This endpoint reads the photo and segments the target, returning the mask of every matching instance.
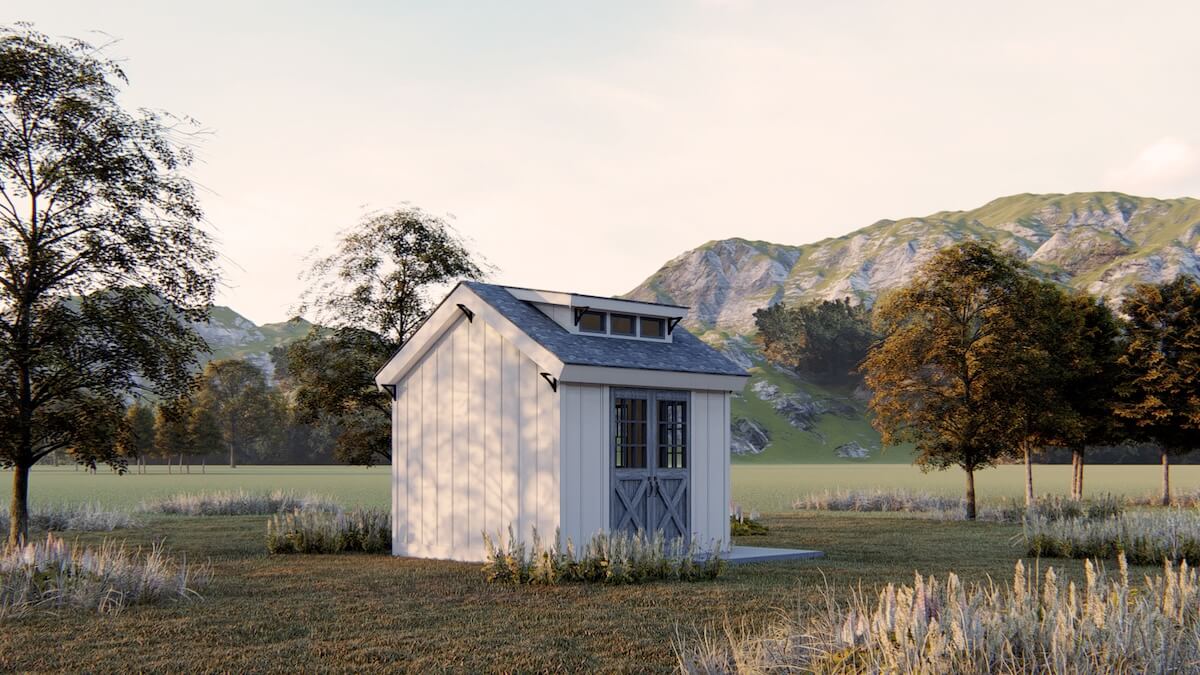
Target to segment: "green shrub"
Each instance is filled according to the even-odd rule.
[[[267,522],[266,546],[269,553],[280,554],[296,553],[317,554],[342,553],[349,552],[386,553],[391,551],[390,513],[381,509],[356,509],[349,511],[332,513],[320,511],[295,511],[291,513],[273,515]]]
[[[501,545],[489,533],[483,532],[486,560],[483,566],[484,579],[490,583],[533,584],[551,585],[565,582],[627,584],[664,580],[694,581],[715,579],[723,573],[727,563],[721,556],[719,544],[703,552],[694,544],[685,545],[682,539],[667,541],[660,531],[653,536],[597,533],[578,556],[572,541],[568,539],[565,549],[558,534],[548,548],[534,529],[532,547],[528,552],[524,543],[517,540],[511,526]]]
[[[768,527],[757,519],[745,518],[740,519],[735,516],[731,516],[730,531],[732,536],[750,536],[765,535],[768,531]]]

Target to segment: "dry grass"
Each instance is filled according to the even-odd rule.
[[[413,671],[504,672],[584,671],[595,672],[665,672],[678,668],[671,642],[676,636],[730,624],[756,633],[782,616],[821,611],[823,583],[842,588],[861,585],[869,591],[891,583],[911,582],[914,568],[942,577],[954,570],[965,582],[1009,576],[1013,558],[1023,551],[1012,542],[1020,526],[916,519],[892,514],[798,513],[764,514],[768,534],[734,541],[740,544],[818,549],[827,553],[822,560],[733,566],[716,581],[694,584],[655,582],[635,585],[573,584],[546,586],[487,584],[478,565],[369,555],[270,556],[263,549],[266,516],[191,518],[146,515],[143,527],[116,533],[133,547],[163,541],[175,554],[212,562],[215,575],[201,602],[135,606],[115,616],[96,618],[79,612],[37,613],[7,623],[0,633],[0,671],[133,672],[294,672],[298,670],[345,672]],[[81,542],[98,545],[104,535],[80,534]]]
[[[198,598],[198,591],[209,583],[212,574],[209,566],[176,562],[158,543],[145,550],[138,548],[132,551],[114,540],[105,540],[97,546],[70,545],[49,533],[45,540],[7,549],[0,553],[0,619],[12,619],[40,610],[81,609],[102,614],[114,614],[132,605]]]
[[[297,510],[291,513],[273,515],[267,522],[266,548],[269,552],[275,554],[301,553],[306,554],[327,554],[353,552],[378,553],[389,553],[391,548],[390,512],[379,509],[354,509],[346,512],[341,511],[333,512]]]
[[[1029,555],[1050,557],[1114,559],[1123,554],[1131,562],[1142,564],[1156,564],[1165,560],[1174,561],[1188,560],[1194,564],[1200,563],[1200,512],[1193,509],[1158,509],[1132,512],[1105,519],[1073,519],[1053,521],[1036,517],[1025,520],[1022,533]]]
[[[492,583],[553,585],[574,582],[618,584],[644,583],[658,581],[685,581],[716,580],[724,571],[727,565],[721,556],[718,542],[703,552],[694,541],[686,543],[682,537],[668,541],[660,531],[654,535],[621,533],[596,533],[579,551],[569,538],[564,547],[559,536],[547,546],[534,528],[532,546],[517,540],[510,526],[506,537],[483,535],[486,558],[483,570],[485,580]]]
[[[56,504],[55,505],[37,504],[32,505],[29,516],[29,526],[35,530],[52,531],[100,532],[123,528],[137,527],[138,521],[127,511],[106,509],[97,503]],[[0,531],[7,531],[10,521],[7,509],[0,509]]]
[[[162,514],[196,516],[228,516],[265,515],[300,511],[323,512],[336,512],[341,509],[332,499],[318,494],[299,494],[288,491],[278,490],[267,492],[257,492],[242,490],[189,493],[179,493],[155,499],[143,501],[139,508],[141,512]]]
[[[927,493],[898,490],[873,489],[869,490],[828,490],[803,496],[792,501],[792,509],[800,510],[863,512],[891,512],[917,515],[943,520],[964,520],[966,514],[964,502],[960,499]],[[1032,507],[1027,507],[1022,500],[1010,498],[980,505],[977,514],[977,520],[1020,524],[1028,515],[1052,521],[1076,518],[1106,518],[1123,512],[1123,501],[1115,495],[1102,494],[1086,500],[1073,500],[1057,495],[1046,495],[1038,498]]]
[[[889,585],[877,592],[852,590],[844,595],[828,586],[822,613],[780,623],[757,634],[745,631],[679,643],[680,668],[688,672],[733,672],[914,673],[945,674],[977,672],[1080,674],[1166,672],[1194,672],[1200,664],[1200,587],[1195,570],[1166,563],[1161,573],[1134,585],[1122,557],[1117,575],[1111,577],[1087,561],[1082,583],[1064,582],[1052,567],[1039,577],[1017,561],[1011,584],[963,583],[954,572],[943,582],[917,574],[912,585]]]

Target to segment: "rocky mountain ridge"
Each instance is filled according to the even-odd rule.
[[[1134,281],[1164,281],[1183,273],[1200,275],[1200,200],[1188,198],[1164,200],[1107,192],[1039,195],[1025,194],[1000,198],[974,210],[939,212],[924,217],[882,220],[848,234],[803,245],[788,245],[734,238],[710,242],[675,257],[628,294],[630,298],[687,305],[694,309],[686,324],[703,332],[711,329],[742,336],[754,332],[753,311],[781,300],[808,301],[849,297],[870,304],[882,293],[904,284],[937,250],[969,238],[989,241],[1027,261],[1037,272],[1071,287],[1116,299]]]
[[[271,348],[289,343],[306,335],[313,324],[301,318],[277,323],[269,323],[259,326],[230,308],[223,306],[214,306],[207,321],[193,324],[194,329],[208,344],[212,354],[201,355],[202,362],[219,359],[234,358],[246,359],[263,370],[270,383],[274,377],[274,365],[270,357]]]
[[[733,238],[710,242],[676,256],[626,296],[635,299],[691,306],[686,325],[752,372],[751,383],[734,401],[734,456],[740,461],[786,462],[865,461],[909,461],[906,451],[882,453],[878,436],[866,421],[863,392],[831,390],[764,361],[753,343],[754,311],[781,301],[804,302],[848,297],[870,305],[881,295],[906,283],[921,265],[942,248],[969,239],[989,241],[1023,259],[1036,272],[1059,283],[1117,301],[1132,283],[1167,281],[1181,274],[1200,275],[1200,199],[1155,199],[1110,192],[1059,194],[1023,194],[1000,198],[973,210],[939,212],[922,217],[882,220],[848,234],[800,246]]]

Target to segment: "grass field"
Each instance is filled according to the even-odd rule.
[[[509,587],[484,584],[479,565],[397,558],[383,555],[269,556],[264,549],[265,516],[219,517],[140,516],[144,526],[107,534],[64,534],[69,541],[97,542],[106,536],[143,546],[158,542],[190,561],[212,561],[216,577],[202,601],[179,605],[133,607],[116,616],[100,617],[68,611],[7,621],[0,632],[0,671],[337,671],[665,671],[676,665],[671,641],[731,627],[748,630],[787,613],[815,611],[825,583],[841,588],[911,581],[913,570],[940,575],[952,570],[965,579],[1008,578],[1023,548],[1016,543],[1019,526],[990,523],[943,522],[885,514],[785,513],[767,514],[768,536],[740,538],[742,544],[820,549],[828,556],[822,560],[737,566],[717,582],[607,586]],[[153,466],[151,474],[120,476],[47,467],[36,470],[31,489],[36,501],[97,501],[112,506],[134,506],[145,497],[183,491],[230,489],[317,491],[349,504],[387,505],[389,470],[342,467],[212,467],[207,474],[169,475]],[[779,511],[793,496],[821,489],[895,487],[956,494],[961,488],[960,472],[926,475],[906,466],[805,465],[734,467],[734,497],[765,511]],[[1139,494],[1155,489],[1158,467],[1097,467],[1089,467],[1089,489]],[[980,490],[987,497],[1020,495],[1020,467],[1005,467],[980,474]],[[1068,467],[1038,467],[1039,491],[1062,491]],[[1200,467],[1180,467],[1174,472],[1177,487],[1195,487]],[[1079,561],[1053,561],[1069,579],[1081,576]],[[9,487],[5,479],[0,496],[7,500]]]
[[[108,506],[133,507],[145,498],[183,492],[237,489],[260,491],[279,489],[327,494],[346,506],[389,506],[389,469],[336,466],[276,466],[208,467],[207,473],[167,474],[164,467],[151,466],[149,474],[119,476],[101,467],[95,475],[68,467],[37,467],[31,478],[31,500],[42,503],[96,501]],[[896,488],[957,496],[964,491],[964,474],[957,469],[925,474],[911,465],[858,465],[842,464],[766,465],[735,465],[732,469],[732,489],[734,500],[746,507],[771,512],[788,510],[793,499],[806,493],[840,489]],[[1086,492],[1143,495],[1158,490],[1161,469],[1154,465],[1087,466],[1085,477]],[[1003,466],[977,473],[977,491],[985,501],[1023,495],[1023,467]],[[1066,465],[1035,466],[1035,487],[1038,493],[1066,494],[1071,468]],[[1200,465],[1181,465],[1172,468],[1173,486],[1178,492],[1200,488]],[[6,504],[11,494],[11,472],[0,472],[0,504]]]
[[[935,522],[884,515],[799,513],[768,516],[769,535],[742,540],[756,545],[812,547],[826,551],[828,558],[812,562],[760,564],[738,567],[716,582],[607,586],[509,587],[484,584],[478,565],[394,558],[385,555],[267,556],[263,549],[264,517],[150,517],[144,527],[110,534],[142,545],[160,541],[192,561],[211,559],[217,576],[202,601],[191,604],[130,608],[115,617],[98,617],[70,612],[7,621],[0,632],[0,672],[219,671],[223,672],[370,671],[662,671],[674,668],[673,639],[730,625],[749,628],[791,612],[811,612],[822,585],[871,587],[888,582],[910,582],[913,569],[941,575],[953,569],[966,579],[1007,578],[1020,552],[1011,541],[1017,527],[987,523]],[[1079,577],[1078,561],[1057,561],[1056,565]],[[96,542],[102,535],[88,534],[78,538]]]

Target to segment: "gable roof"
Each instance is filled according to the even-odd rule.
[[[643,340],[632,340],[572,333],[544,314],[531,304],[517,298],[503,286],[467,280],[463,284],[491,307],[566,365],[590,366],[747,377],[747,373],[728,358],[681,327],[674,328],[671,342],[654,342]]]

